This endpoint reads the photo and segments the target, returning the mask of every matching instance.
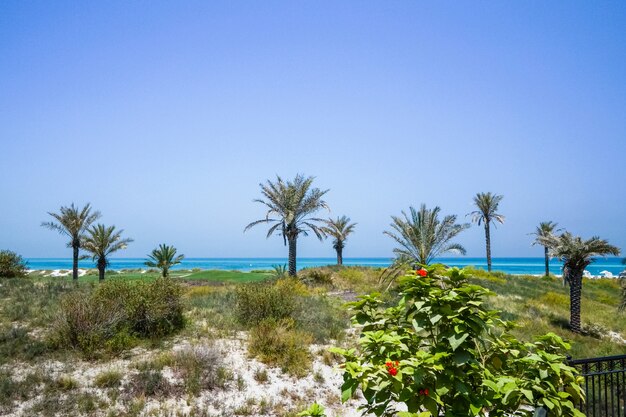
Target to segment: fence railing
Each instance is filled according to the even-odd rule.
[[[578,405],[579,409],[588,417],[626,417],[626,355],[574,360],[570,360],[569,364],[578,369],[581,374],[584,378],[584,391],[586,395],[586,402]]]

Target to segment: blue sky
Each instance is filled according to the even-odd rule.
[[[411,205],[441,206],[444,214],[458,214],[464,222],[475,192],[490,191],[505,195],[500,211],[508,218],[492,235],[494,256],[541,256],[541,249],[531,247],[529,234],[541,220],[553,220],[574,233],[587,237],[597,234],[626,250],[626,205],[624,156],[626,149],[626,2],[489,2],[337,1],[283,2],[266,1],[182,2],[16,2],[0,2],[0,248],[9,248],[29,257],[70,256],[62,238],[38,225],[62,205],[90,202],[103,212],[102,222],[118,225],[135,241],[122,256],[142,256],[160,242],[172,243],[188,256],[209,257],[281,256],[287,253],[279,237],[266,240],[263,228],[243,233],[245,224],[263,215],[262,207],[251,200],[259,196],[259,183],[278,174],[290,179],[298,172],[316,176],[316,185],[327,189],[333,216],[347,214],[359,225],[347,246],[344,256],[391,256],[392,242],[382,234],[393,216]],[[472,256],[484,255],[483,230],[475,226],[458,238]],[[309,237],[299,241],[299,256],[334,256],[332,246]]]

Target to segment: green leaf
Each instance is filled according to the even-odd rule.
[[[519,389],[529,402],[533,403],[534,401],[534,397],[532,391],[527,389]]]
[[[358,386],[358,381],[349,379],[344,382],[341,387],[342,391],[342,402],[345,402],[349,400],[354,394]]]
[[[443,317],[441,314],[435,314],[437,315],[433,315],[430,319],[430,321],[433,325],[439,322]]]
[[[448,337],[448,340],[452,349],[454,351],[466,340],[469,335],[468,333],[463,333],[462,335],[456,334],[452,336]]]

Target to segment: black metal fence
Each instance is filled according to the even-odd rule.
[[[595,358],[576,360],[572,360],[568,363],[579,370],[584,379],[584,391],[586,395],[586,402],[579,404],[579,409],[588,417],[626,417],[626,355]]]

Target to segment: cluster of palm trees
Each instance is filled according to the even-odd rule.
[[[78,261],[83,258],[79,255],[81,249],[91,254],[92,259],[96,264],[99,274],[99,281],[104,280],[106,269],[109,265],[109,259],[111,254],[127,247],[134,240],[129,238],[122,238],[123,230],[116,230],[115,226],[106,226],[102,224],[92,224],[101,217],[100,211],[92,211],[90,204],[86,204],[82,209],[72,204],[68,207],[62,206],[58,213],[47,213],[55,220],[41,223],[43,227],[56,231],[69,238],[68,246],[73,249],[73,260],[72,277],[74,281],[78,280]],[[174,265],[178,264],[184,259],[184,255],[176,255],[176,248],[163,244],[150,253],[144,265],[160,269],[163,277],[168,276],[170,268]]]
[[[72,203],[69,207],[61,207],[59,213],[47,212],[55,220],[41,223],[43,227],[56,231],[70,239],[67,246],[73,248],[73,263],[72,274],[73,280],[78,280],[78,269],[79,253],[81,249],[90,253],[97,266],[100,280],[104,280],[105,270],[109,263],[109,255],[127,247],[133,240],[128,238],[122,238],[123,230],[116,230],[114,226],[106,226],[102,224],[92,224],[101,217],[100,211],[93,211],[89,203],[81,209]]]
[[[343,251],[347,237],[353,232],[357,223],[350,223],[349,217],[343,216],[336,219],[322,219],[313,215],[323,209],[329,210],[329,206],[323,198],[328,191],[317,188],[312,188],[314,177],[307,177],[299,174],[292,180],[284,180],[278,175],[276,181],[267,180],[265,184],[259,184],[264,198],[252,200],[265,206],[267,210],[264,218],[252,222],[245,227],[244,232],[256,225],[263,224],[270,225],[267,234],[267,238],[275,234],[282,236],[284,244],[288,247],[288,272],[290,276],[295,276],[297,271],[296,265],[297,243],[299,236],[306,236],[312,232],[320,241],[328,237],[333,237],[333,246],[337,254],[337,264],[343,264]]]
[[[267,207],[265,218],[250,223],[245,230],[262,223],[271,224],[266,237],[276,234],[281,235],[289,249],[289,275],[296,276],[296,249],[298,237],[312,232],[321,240],[329,236],[334,237],[333,246],[337,252],[337,263],[342,264],[342,253],[347,238],[354,230],[354,226],[345,215],[334,220],[314,217],[315,212],[329,207],[322,197],[329,191],[312,188],[314,178],[297,175],[293,181],[285,181],[279,176],[274,182],[269,180],[260,186],[264,198],[253,200]],[[422,204],[418,210],[410,206],[408,214],[402,210],[401,216],[392,216],[391,230],[383,232],[399,245],[394,249],[396,265],[419,264],[427,265],[444,253],[466,254],[465,247],[452,241],[458,234],[470,227],[468,223],[458,224],[456,215],[448,215],[440,219],[441,207],[430,209]],[[544,246],[546,276],[549,276],[549,257],[557,258],[563,262],[563,279],[570,287],[570,326],[573,331],[581,332],[580,307],[583,272],[596,256],[619,255],[620,249],[597,237],[585,240],[570,233],[557,228],[557,223],[549,221],[540,223],[535,232],[535,243]],[[498,212],[503,195],[488,192],[476,194],[473,199],[475,210],[467,214],[475,224],[484,226],[488,272],[492,270],[491,247],[491,226],[504,223],[505,217]]]
[[[320,210],[329,208],[323,197],[329,191],[311,187],[314,178],[298,174],[294,180],[284,180],[278,175],[275,181],[268,180],[260,185],[263,198],[252,200],[265,206],[267,210],[264,218],[252,222],[245,227],[244,231],[260,224],[270,224],[267,234],[268,238],[275,234],[282,236],[285,245],[289,247],[288,258],[288,271],[291,276],[296,276],[297,240],[300,235],[307,236],[311,231],[320,240],[329,237],[333,237],[333,246],[337,254],[337,262],[340,266],[343,261],[343,250],[348,236],[353,233],[356,225],[346,215],[333,219],[324,219],[313,216]],[[456,216],[450,215],[439,220],[440,208],[428,209],[423,204],[419,210],[410,207],[408,216],[403,210],[402,217],[392,216],[392,231],[383,232],[397,242],[400,247],[394,249],[398,263],[410,262],[426,264],[439,255],[449,252],[465,254],[465,249],[459,244],[449,242],[465,229],[469,228],[469,224],[456,224]],[[503,223],[505,217],[497,212],[502,196],[490,193],[478,193],[473,200],[478,210],[471,213],[472,220],[480,225],[484,224],[485,229],[488,270],[491,271],[491,254],[490,225],[496,222]]]
[[[297,239],[312,233],[320,240],[330,237],[337,256],[337,264],[343,264],[343,251],[348,236],[354,232],[356,224],[344,215],[335,219],[315,217],[317,211],[330,208],[323,198],[328,191],[312,187],[314,177],[297,176],[292,180],[284,180],[278,176],[275,181],[268,180],[260,185],[263,198],[253,200],[267,207],[265,217],[248,224],[244,231],[256,225],[265,224],[269,225],[267,237],[279,234],[288,248],[288,274],[296,276]],[[391,230],[383,232],[399,245],[394,250],[397,265],[416,264],[429,264],[437,257],[445,253],[466,254],[465,247],[452,241],[457,235],[471,226],[467,223],[457,223],[457,215],[448,215],[440,219],[441,208],[428,209],[423,203],[418,210],[410,206],[408,214],[402,210],[401,216],[392,216]],[[541,222],[532,234],[536,236],[533,243],[544,246],[546,275],[549,275],[549,257],[557,258],[563,262],[563,279],[570,287],[570,323],[573,331],[581,332],[580,315],[583,272],[596,256],[619,255],[620,249],[597,237],[586,240],[557,228],[557,222]],[[100,211],[93,211],[89,203],[81,209],[72,203],[69,207],[61,207],[59,213],[47,213],[55,220],[41,223],[45,227],[69,237],[68,247],[73,249],[73,279],[78,280],[78,262],[81,250],[90,253],[98,268],[100,281],[104,279],[111,254],[127,247],[132,239],[122,237],[123,230],[101,224],[92,224],[101,217]],[[491,271],[491,225],[504,222],[504,216],[497,212],[503,196],[488,192],[475,194],[473,201],[476,209],[468,214],[473,222],[484,227],[488,270]],[[178,255],[175,247],[162,244],[150,253],[145,265],[154,268],[159,268],[163,277],[167,277],[172,266],[181,263],[185,255]]]

